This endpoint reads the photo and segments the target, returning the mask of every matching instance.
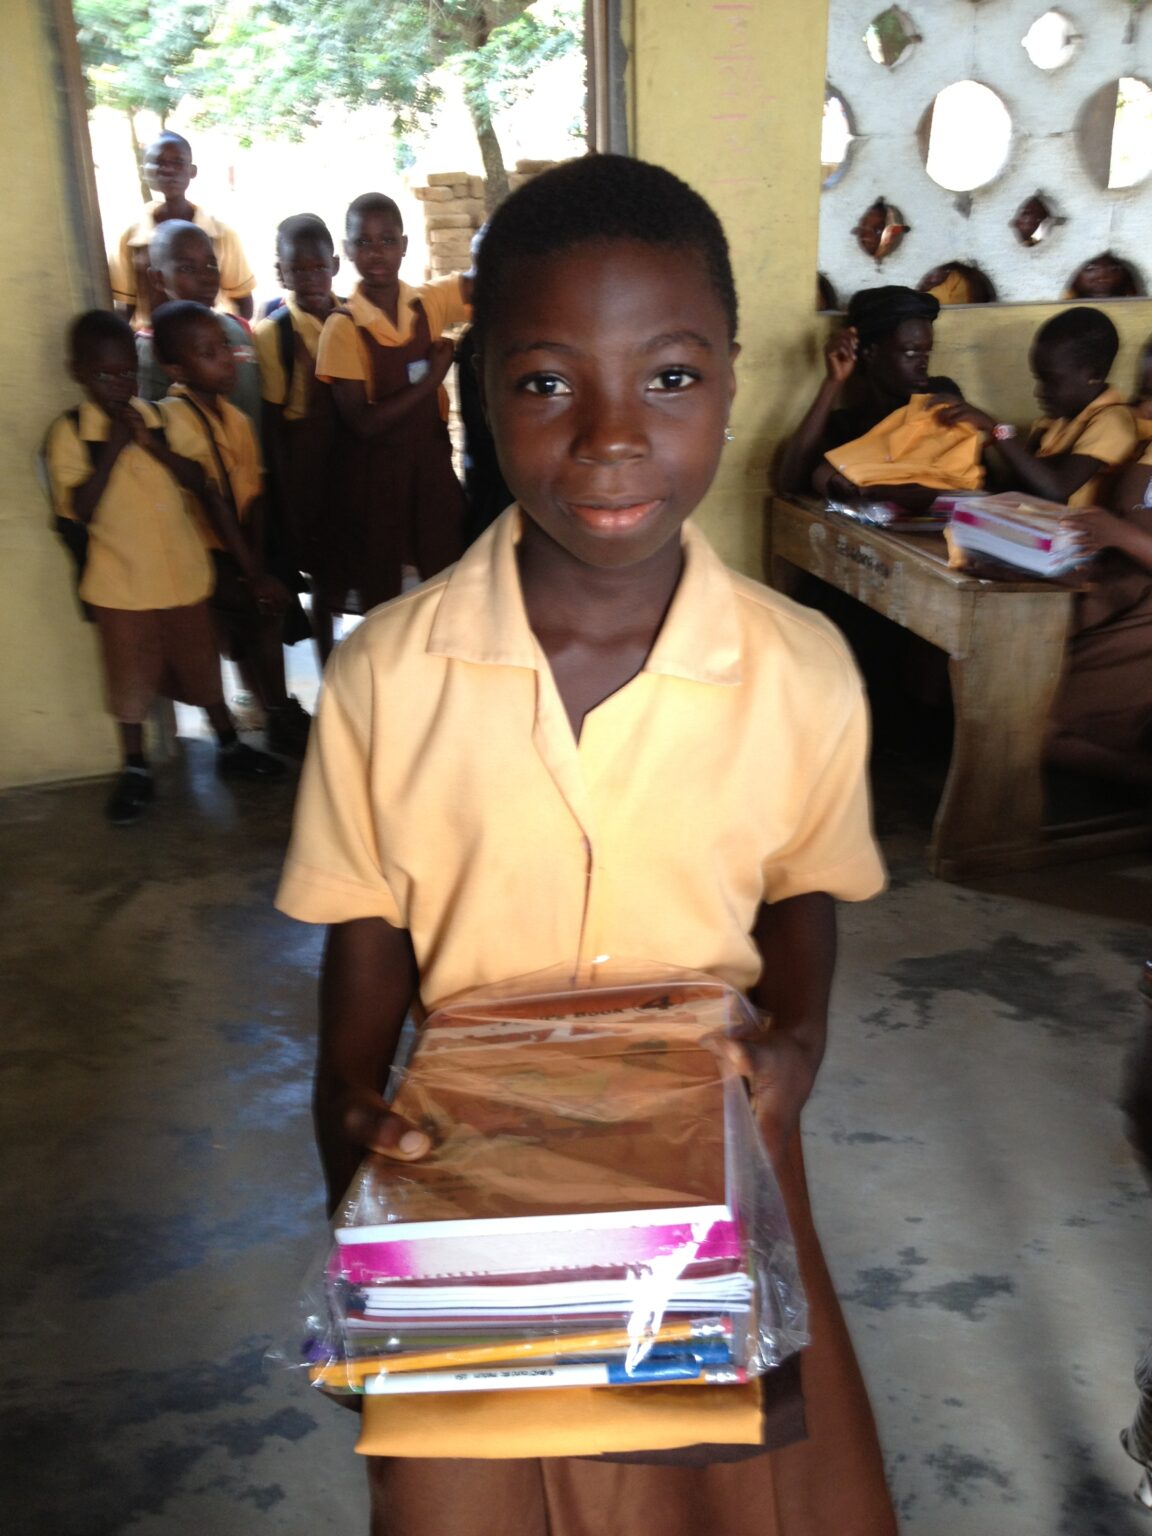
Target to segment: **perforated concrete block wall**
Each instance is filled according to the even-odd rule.
[[[1032,63],[1021,42],[1035,20],[1052,7],[1043,0],[903,0],[921,40],[892,68],[874,62],[863,41],[868,24],[886,8],[886,0],[830,0],[827,81],[848,103],[857,136],[845,174],[821,194],[819,263],[843,300],[856,289],[890,281],[914,286],[931,268],[948,259],[975,262],[991,277],[1002,301],[1053,300],[1062,296],[1074,271],[1088,258],[1109,247],[1138,266],[1152,291],[1152,179],[1125,191],[1104,191],[1090,179],[1076,144],[1076,120],[1085,102],[1100,87],[1128,75],[1152,82],[1152,8],[1138,16],[1126,41],[1134,11],[1128,0],[1075,0],[1058,6],[1082,38],[1070,63],[1048,73]],[[939,91],[962,78],[978,81],[998,93],[1011,115],[1013,131],[1007,163],[993,182],[969,194],[972,207],[928,178],[917,140],[917,125]],[[851,233],[862,213],[879,196],[899,207],[911,229],[898,250],[880,264],[860,249]],[[1040,190],[1066,219],[1037,247],[1023,247],[1008,224],[1021,203]]]

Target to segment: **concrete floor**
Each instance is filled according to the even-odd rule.
[[[102,822],[103,783],[15,793],[0,799],[0,863],[5,871],[0,949],[5,1004],[0,1318],[5,1448],[0,1527],[8,1535],[270,1536],[363,1531],[365,1508],[351,1416],[315,1397],[295,1373],[264,1364],[268,1344],[294,1338],[293,1294],[324,1232],[307,1108],[320,934],[279,917],[270,906],[290,813],[292,785],[223,787],[213,776],[208,744],[192,741],[162,776],[162,797],[145,824],[117,831]],[[1132,1363],[1152,1327],[1152,1202],[1126,1147],[1114,1103],[1123,1051],[1142,1021],[1133,983],[1149,943],[1152,870],[1121,860],[964,889],[928,879],[922,860],[927,802],[895,780],[881,797],[880,823],[894,878],[883,899],[846,910],[831,1050],[806,1126],[817,1213],[875,1400],[897,1501],[910,1536],[1152,1536],[1152,1521],[1131,1500],[1137,1473],[1116,1442],[1133,1409]]]

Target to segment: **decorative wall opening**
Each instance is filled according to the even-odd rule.
[[[954,83],[938,93],[921,122],[919,133],[927,173],[938,185],[955,192],[970,192],[993,181],[1005,165],[1011,143],[1012,121],[1004,102],[994,91],[977,81],[963,80]]]
[[[1035,20],[1022,40],[1022,45],[1034,66],[1045,71],[1053,71],[1069,63],[1076,53],[1081,37],[1070,18],[1060,11],[1054,9],[1044,13]]]
[[[873,17],[864,35],[864,43],[872,60],[890,69],[908,58],[914,46],[922,40],[911,17],[898,7],[893,6]]]

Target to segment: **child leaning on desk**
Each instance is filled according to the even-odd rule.
[[[812,1345],[801,1360],[808,1438],[740,1462],[662,1466],[555,1457],[540,1461],[369,1457],[374,1536],[570,1536],[596,1529],[622,1536],[888,1536],[895,1528],[870,1407],[812,1224],[797,1124],[822,1056],[835,949],[835,899],[867,899],[884,881],[871,833],[865,773],[867,719],[859,681],[838,635],[819,617],[723,566],[689,518],[708,490],[722,454],[734,388],[736,302],[725,236],[708,204],[667,171],[618,156],[592,156],[544,174],[513,195],[494,216],[476,267],[475,322],[482,381],[502,468],[518,500],[451,569],[373,613],[332,656],[278,901],[291,916],[328,925],[315,1105],[320,1149],[334,1203],[368,1146],[402,1161],[423,1156],[428,1137],[390,1114],[380,1093],[409,1006],[431,1007],[459,990],[561,965],[586,981],[604,955],[707,971],[745,989],[772,1023],[741,1051],[761,1130],[780,1170],[811,1308]],[[366,1432],[382,1399],[365,1399]]]

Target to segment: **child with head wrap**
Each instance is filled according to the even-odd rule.
[[[889,285],[857,292],[849,302],[846,327],[826,347],[826,376],[806,416],[787,447],[777,477],[778,488],[785,492],[818,494],[844,500],[860,499],[863,488],[837,471],[824,457],[829,451],[863,437],[916,396],[960,395],[958,387],[950,378],[929,376],[934,322],[941,308],[936,298],[905,286]],[[897,501],[913,510],[923,510],[935,497],[940,488],[906,483],[868,486],[868,498]],[[847,407],[835,408],[842,390],[852,380],[854,401]]]

